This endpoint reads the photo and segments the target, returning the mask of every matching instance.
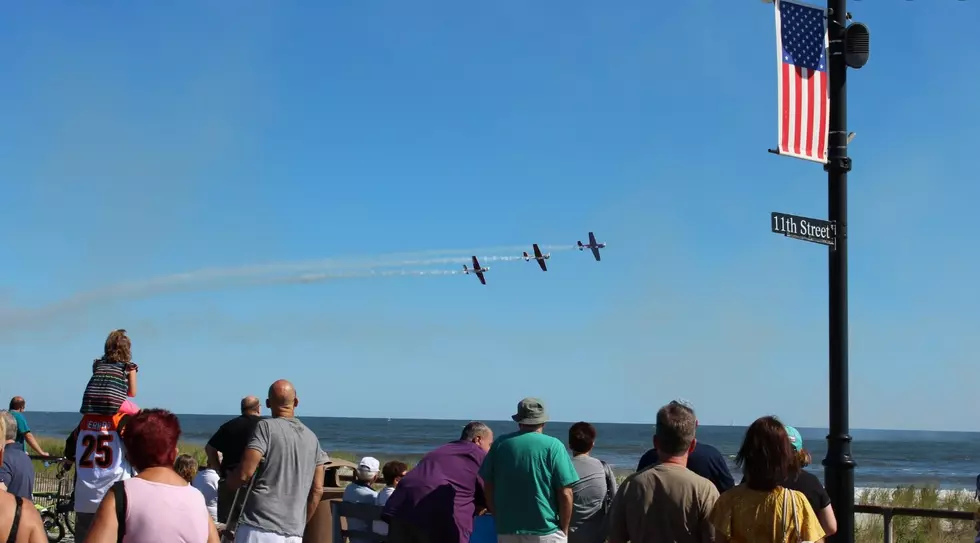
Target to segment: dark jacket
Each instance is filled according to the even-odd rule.
[[[728,467],[726,459],[719,450],[712,446],[698,441],[688,458],[687,468],[712,482],[721,494],[734,486],[734,480]],[[659,461],[656,449],[650,449],[641,457],[636,470],[641,471],[655,464]]]

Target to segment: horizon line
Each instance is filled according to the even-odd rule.
[[[509,423],[513,424],[513,420],[505,419],[443,418],[379,417],[349,416],[306,415],[304,417],[332,419],[367,420],[414,421],[435,421],[458,422],[466,423],[472,421]],[[912,432],[932,432],[974,434],[979,434],[980,430],[919,429],[907,428],[851,428],[850,432],[859,431]],[[615,425],[646,425],[653,426],[655,422],[618,422],[591,420],[590,424]],[[174,410],[175,415],[206,416],[222,416],[235,417],[240,413],[179,413]],[[747,428],[750,424],[700,424],[700,426],[725,428],[730,427]],[[31,413],[65,414],[81,414],[69,411],[52,411],[32,410]],[[829,431],[827,427],[800,426],[794,426],[798,429]],[[572,424],[579,421],[566,421],[554,419],[548,421],[549,423]],[[296,417],[302,419],[305,415],[299,415]]]

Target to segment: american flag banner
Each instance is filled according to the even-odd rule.
[[[775,0],[776,34],[776,46],[778,58],[778,109],[779,113],[778,144],[779,154],[827,164],[829,106],[828,93],[828,39],[825,9],[787,0]]]

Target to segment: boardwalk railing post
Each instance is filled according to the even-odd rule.
[[[889,510],[883,513],[884,542],[885,543],[893,543],[894,539],[893,522],[892,523],[893,517],[892,512]]]
[[[940,526],[939,530],[948,536],[960,536],[965,529],[964,525],[971,522],[969,531],[973,528],[972,523],[975,513],[967,511],[929,509],[883,506],[879,505],[857,504],[855,508],[856,513],[868,515],[881,515],[883,519],[884,534],[883,539],[885,543],[893,543],[895,539],[895,532],[894,521],[895,517],[902,516],[923,519],[942,519],[954,522],[946,526]],[[939,540],[931,534],[932,540]]]

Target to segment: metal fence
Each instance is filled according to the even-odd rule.
[[[884,543],[894,543],[895,535],[894,518],[899,516],[938,519],[954,521],[974,521],[976,517],[973,512],[945,510],[911,508],[856,504],[854,513],[880,515],[883,519],[884,534],[883,539]]]

